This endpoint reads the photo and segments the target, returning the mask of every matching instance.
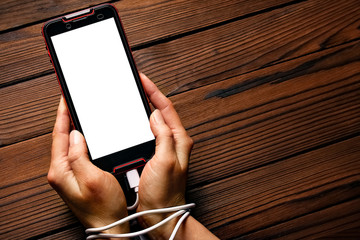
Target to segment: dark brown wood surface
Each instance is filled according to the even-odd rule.
[[[123,0],[114,2],[122,18],[139,70],[147,74],[174,103],[185,126],[195,143],[190,163],[187,194],[189,202],[198,203],[193,215],[221,239],[360,239],[360,3],[356,0],[337,0],[278,1],[212,0],[206,1],[184,0],[165,1]],[[41,26],[49,19],[106,1],[25,1],[5,0],[0,3],[0,157],[2,171],[0,177],[0,239],[85,239],[84,230],[54,190],[48,185],[46,177],[50,159],[51,134],[60,94],[55,74],[49,61],[41,34]]]

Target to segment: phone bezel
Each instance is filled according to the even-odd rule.
[[[52,42],[51,37],[56,35],[89,25],[90,24],[102,21],[110,18],[114,18],[120,36],[137,85],[147,116],[150,117],[151,111],[146,95],[143,89],[138,71],[135,63],[119,16],[115,7],[109,4],[105,4],[90,8],[90,12],[67,20],[63,17],[56,18],[44,24],[42,31],[47,47],[48,53],[53,63],[60,87],[63,95],[66,101],[73,125],[78,130],[83,133],[78,117],[63,74]],[[105,171],[112,172],[119,167],[137,159],[144,159],[148,160],[153,156],[155,149],[155,140],[150,141],[111,154],[97,159],[93,160],[89,151],[89,158],[94,164]],[[102,14],[105,16],[101,19],[97,18],[97,14]],[[67,29],[65,25],[71,23],[71,29]]]

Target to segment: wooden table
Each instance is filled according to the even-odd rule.
[[[268,0],[249,1],[241,0],[123,0],[114,2],[123,21],[139,70],[147,74],[174,103],[185,126],[195,143],[190,165],[187,191],[188,201],[197,203],[197,209],[191,214],[222,239],[254,239],[341,238],[360,239],[360,8],[359,0],[310,0],[306,1]],[[32,1],[3,0],[0,4],[0,140],[1,178],[0,239],[84,239],[83,228],[56,193],[48,184],[46,178],[50,157],[51,133],[60,96],[60,91],[41,36],[41,26],[49,19],[103,2],[102,0],[80,1],[70,0],[48,1],[42,0]]]

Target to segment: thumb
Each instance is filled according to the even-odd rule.
[[[176,156],[175,148],[174,143],[173,134],[171,130],[165,122],[163,117],[160,111],[157,108],[152,114],[150,118],[150,126],[153,133],[156,139],[156,144],[155,155],[153,159],[151,164],[158,164],[162,167],[169,167],[174,166],[175,163],[171,161],[177,158],[173,157]]]
[[[75,175],[77,175],[85,172],[86,173],[94,167],[94,166],[89,160],[87,147],[86,142],[82,134],[78,131],[77,130],[73,130],[70,134],[70,143],[68,157],[69,155],[69,162],[72,169]]]

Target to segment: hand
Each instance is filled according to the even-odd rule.
[[[56,190],[72,211],[85,227],[99,227],[107,225],[120,219],[127,216],[126,201],[120,185],[113,175],[100,169],[91,163],[88,156],[85,140],[81,133],[75,130],[70,132],[70,120],[66,106],[63,98],[61,98],[58,109],[56,121],[53,132],[53,136],[51,160],[50,168],[48,174],[48,180],[51,186]],[[109,229],[107,233],[120,233],[129,232],[129,228],[126,223],[115,228]]]
[[[139,189],[139,205],[136,211],[142,211],[151,209],[175,206],[185,204],[185,191],[189,157],[193,144],[192,139],[187,135],[186,131],[181,123],[180,119],[170,100],[165,97],[154,84],[145,75],[140,74],[145,91],[151,103],[156,109],[152,114],[150,118],[150,126],[156,138],[156,149],[155,154],[151,160],[147,163],[141,175]],[[151,236],[158,236],[169,237],[176,223],[175,219],[169,224],[167,224],[163,227],[150,232]],[[163,219],[166,215],[151,215],[153,216],[143,217],[139,220],[143,227],[147,227],[156,223]]]

